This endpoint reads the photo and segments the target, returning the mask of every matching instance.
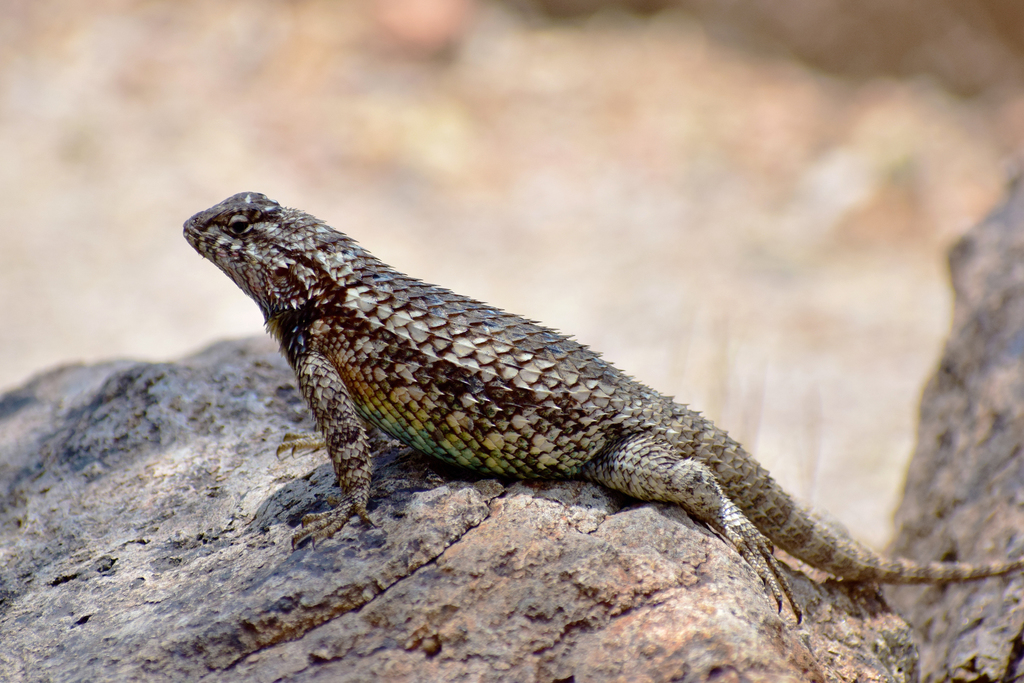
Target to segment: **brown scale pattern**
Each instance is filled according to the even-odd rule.
[[[184,235],[200,254],[214,263],[256,302],[293,368],[331,458],[343,496],[333,511],[305,517],[295,540],[329,538],[355,514],[365,517],[371,470],[363,421],[373,424],[408,445],[459,466],[515,478],[584,478],[642,499],[674,502],[727,537],[752,567],[781,608],[786,596],[800,618],[785,575],[773,554],[772,543],[809,564],[844,579],[907,583],[973,579],[1022,569],[1022,561],[983,566],[935,563],[923,565],[881,557],[797,504],[739,444],[699,414],[628,377],[581,344],[539,324],[404,275],[376,259],[347,237],[302,211],[287,209],[257,193],[240,193],[187,220]],[[309,447],[320,442],[288,436],[281,448]]]

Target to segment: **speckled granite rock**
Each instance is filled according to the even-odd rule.
[[[953,328],[939,367],[923,394],[917,449],[909,471],[904,501],[896,517],[899,528],[892,552],[919,560],[931,559],[981,561],[1021,557],[1024,552],[1024,286],[1024,186],[1017,184],[1006,203],[970,232],[952,249],[950,262],[956,298]],[[924,678],[929,681],[1021,680],[1024,676],[1024,576],[1016,575],[963,585],[886,589],[893,602],[919,630]]]
[[[281,459],[274,454],[281,433],[312,428],[288,368],[267,340],[223,343],[176,364],[118,363],[53,370],[0,398],[0,581],[0,679],[33,681],[170,680],[515,681],[822,680],[909,681],[915,677],[916,653],[906,626],[870,587],[818,584],[794,572],[794,588],[808,615],[799,628],[790,613],[776,614],[755,576],[730,546],[671,506],[639,504],[588,483],[500,482],[452,470],[379,437],[371,512],[376,527],[353,524],[329,541],[292,552],[290,541],[296,523],[333,489],[331,467],[321,453]]]

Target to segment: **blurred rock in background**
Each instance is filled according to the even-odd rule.
[[[379,29],[382,35],[390,44],[412,56],[432,56],[442,53],[456,45],[465,34],[469,26],[475,4],[473,0],[376,0],[374,14]]]
[[[932,76],[953,92],[971,96],[993,90],[1020,89],[1024,75],[1024,6],[1012,0],[784,0],[517,0],[520,6],[528,6],[555,17],[577,17],[614,7],[648,13],[673,7],[683,9],[702,22],[716,39],[774,56],[790,56],[839,75],[859,78]]]

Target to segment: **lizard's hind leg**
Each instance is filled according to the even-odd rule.
[[[615,489],[642,500],[678,503],[688,514],[710,525],[731,543],[764,583],[781,611],[784,597],[790,602],[798,621],[803,617],[799,605],[793,598],[789,582],[773,552],[771,544],[724,493],[712,471],[699,461],[681,456],[673,446],[653,435],[641,433],[627,437],[606,448],[594,458],[585,464],[580,474],[589,480]]]

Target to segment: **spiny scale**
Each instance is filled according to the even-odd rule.
[[[929,582],[972,579],[1021,569],[1022,561],[979,567],[961,564],[920,564],[882,558],[796,504],[752,457],[708,420],[627,376],[581,344],[539,324],[404,275],[376,259],[347,237],[300,210],[284,208],[259,193],[240,193],[186,221],[185,238],[203,256],[218,266],[261,307],[268,329],[280,343],[322,433],[345,498],[334,511],[306,517],[296,539],[330,537],[354,514],[364,517],[371,475],[363,419],[408,445],[457,465],[514,478],[584,478],[642,499],[675,502],[731,540],[781,607],[784,594],[801,615],[768,540],[809,564],[841,578],[887,582]]]

